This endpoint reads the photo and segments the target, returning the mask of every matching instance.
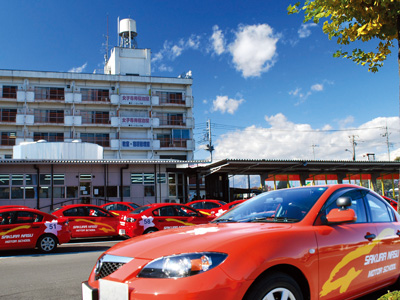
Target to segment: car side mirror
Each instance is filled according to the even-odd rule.
[[[342,209],[343,210],[347,209],[348,207],[352,205],[352,201],[350,197],[339,197],[336,201],[336,205]]]
[[[332,209],[326,216],[326,220],[328,224],[348,223],[355,222],[357,218],[356,217],[355,211],[352,209],[345,209],[345,210],[335,208],[337,209]]]

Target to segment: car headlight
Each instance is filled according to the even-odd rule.
[[[206,252],[204,253],[192,253],[168,256],[156,259],[145,266],[138,275],[138,277],[145,278],[179,278],[191,276],[205,272],[221,264],[226,258],[228,254],[213,252]]]
[[[129,218],[126,218],[126,222],[128,222],[132,223],[136,221],[136,219],[131,217],[127,217]]]

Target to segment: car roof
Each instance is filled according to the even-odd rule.
[[[131,202],[108,202],[99,206],[102,207],[112,204],[120,204],[124,205],[135,204],[137,203]]]
[[[59,211],[65,211],[67,209],[78,207],[94,207],[98,208],[103,209],[103,208],[97,205],[91,204],[73,204],[69,205],[63,206],[56,210]]]

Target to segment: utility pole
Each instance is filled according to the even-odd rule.
[[[386,137],[386,141],[388,154],[388,159],[390,162],[390,150],[389,135],[392,134],[388,132],[388,129],[387,124],[386,122],[385,133],[380,135],[383,137]]]
[[[210,118],[207,122],[207,129],[206,136],[208,143],[206,146],[206,150],[210,152],[211,160],[212,163],[212,153],[214,150],[214,146],[212,144],[212,140],[211,125]]]
[[[313,155],[314,161],[315,159],[315,147],[319,147],[319,145],[313,144],[310,146],[312,147]]]
[[[356,135],[351,135],[353,136],[349,136],[350,140],[350,142],[352,145],[352,151],[348,149],[345,149],[345,151],[348,151],[352,153],[352,160],[355,161],[356,157],[355,147],[357,146],[357,142],[355,141],[356,137],[359,137]]]

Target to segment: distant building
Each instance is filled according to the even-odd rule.
[[[103,74],[90,74],[63,72],[0,70],[0,162],[0,205],[13,203],[48,209],[58,204],[76,201],[91,202],[120,200],[137,202],[141,204],[166,201],[183,201],[187,196],[184,174],[175,167],[181,161],[192,161],[195,147],[193,136],[194,121],[193,112],[192,77],[188,76],[174,78],[151,76],[151,49],[136,49],[136,22],[131,19],[124,19],[119,22],[120,43],[107,56]]]
[[[0,158],[12,158],[12,147],[21,143],[43,140],[50,142],[65,142],[78,141],[98,144],[104,148],[104,159],[168,159],[189,160],[193,159],[194,144],[193,135],[194,122],[193,113],[192,78],[151,77],[151,56],[150,49],[136,49],[134,39],[136,35],[136,25],[134,20],[125,19],[120,21],[119,32],[122,44],[113,48],[104,68],[104,74],[65,73],[37,71],[0,70]]]

